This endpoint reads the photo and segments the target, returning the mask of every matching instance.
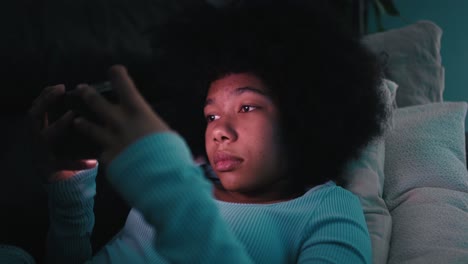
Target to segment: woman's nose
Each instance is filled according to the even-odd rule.
[[[231,142],[237,140],[238,135],[237,134],[235,127],[234,121],[226,119],[221,120],[217,120],[216,124],[212,131],[213,135],[213,140],[216,142],[220,143],[227,142]]]

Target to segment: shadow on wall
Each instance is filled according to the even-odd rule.
[[[0,32],[2,32],[2,41],[0,45],[0,75],[2,79],[2,94],[0,101],[1,113],[24,111],[44,86],[63,82],[70,87],[81,82],[95,82],[103,78],[110,64],[121,63],[137,67],[147,61],[152,52],[149,37],[153,28],[166,20],[169,15],[205,1],[180,0],[176,1],[156,0],[152,1],[142,0],[131,1],[119,0],[107,1],[103,0],[65,1],[54,0],[42,1],[17,0],[3,3],[0,12]]]

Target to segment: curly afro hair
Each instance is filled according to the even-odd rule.
[[[360,151],[370,141],[382,133],[387,115],[383,93],[379,87],[382,75],[376,56],[370,52],[335,20],[332,12],[323,1],[269,1],[249,0],[245,1],[234,1],[230,5],[216,8],[208,5],[187,10],[171,20],[162,28],[158,30],[154,40],[157,56],[159,85],[176,98],[177,118],[169,117],[169,123],[186,138],[194,153],[200,153],[204,145],[203,101],[210,83],[230,73],[252,73],[262,79],[269,88],[279,109],[285,151],[284,156],[288,161],[291,176],[300,187],[311,187],[331,180],[340,183],[343,170],[351,159],[358,157]]]

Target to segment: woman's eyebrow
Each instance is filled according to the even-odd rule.
[[[267,97],[269,97],[268,93],[265,91],[264,90],[248,86],[244,87],[241,87],[237,88],[231,92],[231,96],[232,95],[238,96],[244,93],[249,92],[261,95]],[[211,98],[207,98],[204,105],[205,106],[213,104],[215,101],[215,100]]]
[[[244,93],[247,92],[251,92],[265,96],[268,96],[267,92],[261,89],[256,88],[247,86],[245,87],[241,87],[234,90],[231,93],[235,95],[239,95]]]

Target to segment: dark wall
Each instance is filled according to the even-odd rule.
[[[107,67],[114,63],[123,63],[136,69],[143,65],[151,52],[148,36],[152,28],[166,19],[168,15],[189,6],[197,1],[180,0],[176,1],[146,0],[125,1],[121,0],[84,0],[80,1],[68,0],[61,1],[57,0],[16,0],[3,4],[0,13],[0,31],[2,37],[0,43],[0,73],[2,84],[1,108],[5,111],[24,111],[29,105],[31,101],[45,85],[65,83],[71,86],[81,82],[91,82],[104,79]]]

